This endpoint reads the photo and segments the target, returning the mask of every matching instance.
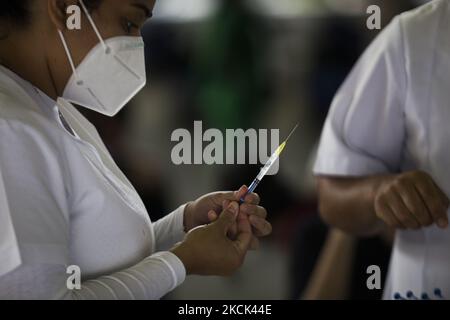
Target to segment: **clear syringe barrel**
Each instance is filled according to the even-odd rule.
[[[268,161],[265,165],[260,171],[258,175],[253,181],[249,187],[247,193],[240,200],[241,204],[245,202],[245,196],[250,193],[254,192],[256,188],[264,177],[269,171],[274,163],[277,161],[279,156],[279,152],[275,152],[269,159]]]
[[[243,196],[240,200],[240,204],[244,203],[245,196],[248,194],[253,192],[264,177],[269,171],[277,160],[284,149],[286,145],[286,141],[284,141],[272,155],[261,170],[248,189],[248,190],[247,194]]]
[[[270,157],[268,161],[260,171],[257,177],[255,178],[258,179],[260,182],[264,177],[269,171],[274,163],[278,160],[279,156],[280,155],[276,152]]]

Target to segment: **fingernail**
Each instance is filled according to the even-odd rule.
[[[208,212],[208,214],[209,216],[216,215],[215,211],[211,210]]]
[[[437,225],[441,228],[446,228],[448,225],[448,221],[445,219],[442,218],[438,220]]]

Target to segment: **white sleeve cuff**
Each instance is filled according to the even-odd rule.
[[[171,214],[173,215],[174,219],[173,233],[172,234],[174,242],[177,243],[181,241],[185,238],[186,235],[184,223],[184,212],[187,205],[188,204],[184,204],[177,209],[173,212]]]
[[[182,241],[186,235],[184,225],[184,212],[186,204],[181,206],[170,214],[154,223],[154,227],[156,240],[156,251],[162,251],[167,250],[174,246],[177,243]]]
[[[185,281],[186,275],[186,270],[184,265],[180,259],[176,255],[168,251],[160,252],[155,254],[151,256],[151,258],[157,259],[163,262],[167,266],[170,271],[172,275],[173,282],[172,286],[170,290],[171,291],[180,285]]]
[[[390,171],[387,165],[380,159],[370,155],[361,150],[357,150],[351,147],[333,129],[331,123],[331,119],[328,119],[324,126],[320,144],[317,153],[317,155],[313,170],[315,175],[346,176],[361,176],[386,173]]]
[[[347,152],[344,154],[334,153],[336,154],[328,153],[326,156],[318,157],[313,168],[313,173],[318,176],[322,175],[335,176],[352,176],[354,177],[370,175],[383,174],[390,171],[378,161],[370,158],[363,155],[359,155],[354,153]]]

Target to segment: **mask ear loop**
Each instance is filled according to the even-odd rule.
[[[80,86],[84,85],[84,81],[80,78],[76,68],[71,54],[66,41],[63,34],[61,30],[58,30],[58,33],[61,39],[69,61],[74,75],[76,79],[76,84]],[[89,12],[83,2],[83,0],[79,0],[80,3],[92,27],[104,49],[105,53],[109,54],[111,50],[105,43],[98,30]],[[93,97],[100,106],[104,108],[103,104],[97,96],[92,90],[91,88],[86,88],[91,96]]]
[[[60,37],[71,67],[74,75],[76,77],[78,85],[82,85],[84,81],[80,80],[80,79],[76,68],[71,54],[64,36],[61,30],[57,30]],[[110,49],[108,48],[100,34],[100,33],[97,28],[83,1],[84,0],[79,0],[80,3],[82,8],[86,15],[96,35],[100,41],[106,53],[109,53]]]
[[[88,10],[83,1],[84,0],[79,0],[80,3],[82,8],[86,15],[88,20],[90,23],[95,33],[103,47],[104,50],[106,54],[109,54],[110,53],[110,49],[106,44],[103,39],[103,38],[100,33]]]
[[[76,68],[74,64],[72,56],[68,47],[67,43],[61,30],[58,30],[58,33],[61,39],[64,48],[72,69],[73,74],[76,80],[76,84],[79,86],[83,86],[84,85],[84,81],[80,78]],[[103,104],[97,96],[92,90],[90,87],[86,88],[89,93],[96,101],[100,106],[104,108]]]
[[[58,30],[58,33],[60,37],[67,56],[74,75],[77,80],[77,84],[80,85],[84,84],[83,83],[82,79],[81,81],[80,79],[76,68],[74,64],[72,56],[68,47],[67,43],[61,30]]]

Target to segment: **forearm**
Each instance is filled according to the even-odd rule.
[[[307,287],[304,292],[302,299],[307,300],[325,300],[329,299],[338,300],[343,300],[348,298],[349,284],[351,283],[352,267],[355,254],[355,238],[336,229],[331,229],[313,272]]]
[[[161,251],[168,250],[174,246],[177,243],[183,240],[186,234],[185,231],[184,220],[185,216],[184,214],[186,205],[183,205],[168,215],[161,219],[157,221],[153,224],[154,228],[156,244],[156,251]]]
[[[156,300],[161,298],[167,294],[183,282],[185,278],[185,272],[184,267],[177,257],[167,252],[163,252],[154,255],[144,260],[135,266],[113,274],[109,276],[104,276],[94,280],[89,280],[83,283],[81,290],[72,292],[68,297],[72,299],[97,300]]]
[[[185,270],[183,265],[176,256],[167,252],[162,252],[147,258],[135,265],[126,269],[83,282],[79,290],[68,290],[66,283],[68,276],[65,266],[59,265],[25,265],[10,273],[0,278],[0,299],[24,299],[39,300],[43,299],[84,300],[123,300],[136,299],[140,300],[159,299],[167,294],[184,281],[185,277]]]
[[[322,217],[326,223],[352,234],[365,236],[377,234],[383,231],[385,227],[384,223],[376,216],[374,204],[376,193],[382,183],[392,178],[392,176],[386,175],[378,175],[356,178],[347,178],[324,176],[317,178],[319,201],[319,210]]]

